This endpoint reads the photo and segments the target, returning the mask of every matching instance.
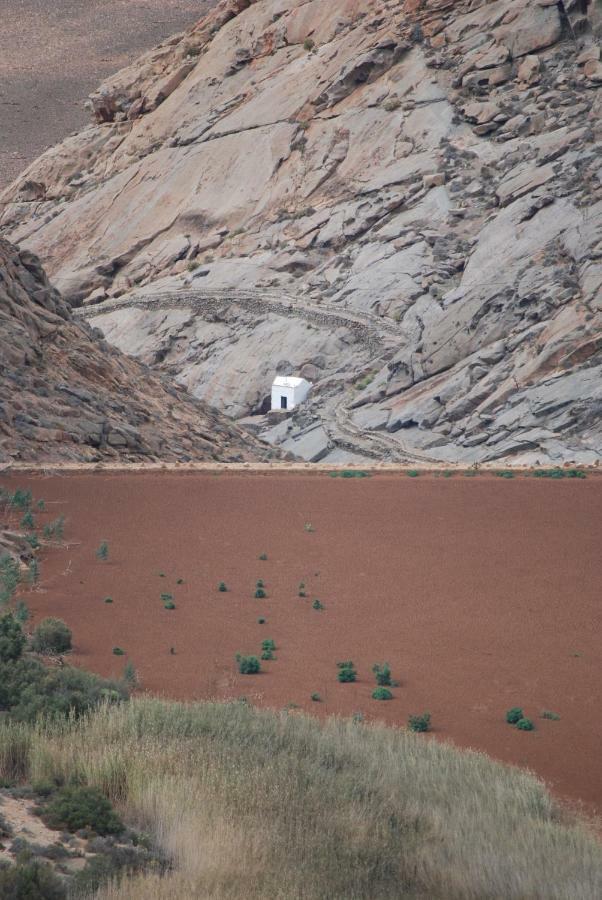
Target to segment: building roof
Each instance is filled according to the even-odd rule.
[[[278,387],[288,387],[292,388],[297,387],[304,384],[310,384],[305,379],[297,377],[287,376],[277,376],[273,382],[273,386]]]

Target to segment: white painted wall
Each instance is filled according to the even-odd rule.
[[[285,397],[287,402],[286,409],[291,410],[305,400],[311,387],[311,383],[303,379],[288,379],[276,378],[272,387],[272,396],[271,405],[273,410],[282,410],[281,398]]]

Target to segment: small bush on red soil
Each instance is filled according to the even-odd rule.
[[[355,682],[357,679],[357,674],[354,665],[352,661],[345,661],[336,663],[339,670],[337,677],[339,682],[346,683]]]
[[[35,900],[65,900],[67,893],[63,883],[53,870],[49,864],[34,860],[26,860],[19,858],[15,865],[1,866],[0,871],[0,896],[8,900],[24,898]]]
[[[7,662],[14,661],[20,658],[26,643],[26,638],[23,632],[20,624],[11,613],[7,613],[0,617],[0,662]]]
[[[506,713],[506,722],[515,726],[524,716],[522,708],[515,707],[510,709]]]
[[[375,675],[377,685],[382,686],[391,686],[392,683],[390,665],[386,662],[382,664],[377,663],[373,665],[372,670]]]
[[[321,702],[322,699],[319,693],[315,692],[313,694],[312,692],[310,699],[314,702]]]
[[[120,647],[117,646],[113,648],[112,652],[114,655],[121,656],[125,655],[125,651]]]
[[[516,728],[520,730],[528,731],[532,731],[535,727],[533,721],[525,717],[523,717],[516,722]]]
[[[388,688],[384,687],[377,687],[372,694],[372,699],[379,700],[389,700],[393,699],[393,694]]]
[[[65,622],[57,618],[50,617],[42,620],[34,631],[31,644],[33,650],[42,653],[63,653],[69,651],[72,646],[72,635],[71,631]]]
[[[260,662],[257,656],[243,656],[240,654],[236,654],[236,660],[238,664],[239,674],[248,675],[256,674],[260,672]]]
[[[255,598],[260,599],[265,599],[267,596],[266,592],[263,587],[258,587],[255,591],[255,595],[254,593]]]
[[[430,713],[426,712],[421,715],[410,715],[408,719],[408,727],[410,731],[417,732],[426,732],[430,730],[430,724],[431,718]]]
[[[102,541],[97,550],[96,553],[97,558],[103,561],[107,560],[109,556],[109,546],[107,541]]]
[[[223,581],[219,583],[218,587],[218,591],[221,592],[227,592],[228,590],[227,585]]]

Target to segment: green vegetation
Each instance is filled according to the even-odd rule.
[[[161,594],[161,599],[164,604],[168,603],[173,601],[173,596],[171,593],[165,592]]]
[[[176,583],[179,585],[185,584],[184,583],[184,579],[182,578],[178,578]]]
[[[574,478],[584,479],[587,477],[584,471],[577,469],[564,469],[557,467],[550,469],[539,469],[532,472],[533,477],[553,479]]]
[[[64,516],[60,516],[55,520],[46,524],[43,529],[43,536],[47,539],[55,538],[58,540],[62,540],[64,536]]]
[[[49,719],[69,715],[78,716],[104,701],[112,703],[126,699],[128,695],[125,686],[101,678],[81,670],[66,666],[58,668],[48,668],[36,659],[25,655],[26,639],[19,622],[11,614],[0,617],[0,710],[8,714],[8,722],[34,722],[41,714]],[[0,733],[0,764],[2,757],[2,737]]]
[[[317,598],[313,600],[312,604],[312,608],[315,610],[324,610],[325,608],[324,606],[318,598]]]
[[[504,470],[500,471],[496,471],[495,474],[496,476],[507,479],[511,479],[515,477],[515,473],[513,471],[507,470]]]
[[[377,663],[373,665],[372,670],[375,676],[375,679],[378,686],[392,686],[391,670],[389,664],[385,662],[382,665]]]
[[[17,621],[23,626],[29,619],[30,615],[29,609],[27,605],[24,601],[20,600],[17,604],[15,610],[14,615]]]
[[[532,720],[524,717],[516,722],[516,728],[520,730],[526,731],[530,731],[534,730],[535,726]]]
[[[35,558],[30,561],[28,568],[28,578],[31,584],[36,584],[39,579],[39,566],[38,562]]]
[[[515,707],[508,710],[505,717],[508,724],[516,725],[518,721],[524,717],[522,708]]]
[[[173,610],[177,607],[176,606],[173,600],[169,599],[164,602],[164,608],[167,610]]]
[[[318,692],[313,692],[310,697],[311,701],[316,702],[321,702],[322,700],[321,696]]]
[[[104,603],[108,604],[112,604],[113,602],[113,598],[109,596],[108,596],[104,598]]]
[[[20,522],[20,527],[24,530],[32,530],[36,528],[35,523],[32,512],[28,509],[23,516]]]
[[[115,646],[112,650],[113,655],[120,656],[121,656],[125,655],[125,651],[120,647],[119,646]]]
[[[124,666],[123,679],[129,690],[132,690],[138,686],[139,680],[137,672],[131,660],[128,660]]]
[[[97,550],[96,553],[97,558],[103,561],[107,560],[109,556],[109,546],[107,541],[102,541]]]
[[[263,586],[257,586],[257,587],[254,593],[254,597],[258,599],[263,599],[267,597],[267,594]]]
[[[123,830],[123,825],[113,810],[111,804],[98,788],[83,786],[66,786],[58,791],[56,795],[50,802],[44,812],[44,820],[49,827],[74,832],[84,829],[89,829],[101,835],[117,834]]]
[[[307,596],[305,590],[305,586],[304,582],[300,582],[298,591],[298,595],[300,598],[304,598]]]
[[[377,687],[372,694],[372,699],[377,700],[389,700],[393,699],[393,694],[388,688],[384,687]]]
[[[250,703],[170,703],[143,697],[118,706],[102,708],[80,719],[30,727],[9,723],[0,730],[0,779],[68,784],[76,776],[80,785],[100,790],[125,821],[138,821],[174,862],[167,872],[146,871],[102,891],[97,900],[188,900],[192,897],[234,898],[301,897],[305,900],[366,900],[422,897],[431,900],[464,900],[468,898],[567,898],[583,900],[599,896],[602,849],[595,835],[561,814],[543,784],[524,770],[503,766],[481,753],[465,752],[437,741],[426,741],[405,730],[371,726],[334,716],[321,724],[315,717],[256,709]]]
[[[260,672],[260,661],[257,656],[244,656],[240,654],[236,654],[236,659],[238,666],[239,674],[248,675],[256,674]]]
[[[5,556],[0,561],[0,607],[10,604],[20,580],[20,571],[18,563],[11,556]]]
[[[221,592],[227,592],[228,588],[226,584],[223,581],[218,584],[218,591]]]
[[[266,623],[266,619],[263,617],[259,617],[257,621],[259,625],[260,624],[264,624]]]
[[[342,662],[337,662],[337,666],[339,670],[337,677],[339,682],[346,683],[355,682],[357,679],[357,673],[352,661],[344,661]]]
[[[31,507],[32,499],[31,491],[22,489],[17,489],[11,497],[10,493],[5,499],[7,499],[9,506],[26,511]]]
[[[62,880],[55,873],[48,863],[33,859],[26,855],[17,859],[16,865],[0,865],[0,896],[6,900],[65,900],[67,892]]]
[[[313,533],[315,530],[312,524],[308,522],[304,524],[304,530],[309,533]]]
[[[50,617],[42,620],[36,628],[33,634],[31,645],[32,649],[36,652],[44,654],[50,654],[52,653],[59,654],[67,652],[72,648],[72,634],[65,622],[57,618]]]
[[[258,556],[259,560],[266,561],[268,560],[268,557],[266,553],[263,553]]]
[[[306,51],[312,51],[315,47],[315,42],[312,38],[308,37],[304,40],[303,46]]]
[[[0,617],[0,663],[14,662],[20,658],[26,644],[26,638],[23,632],[20,624],[11,613],[7,613]]]
[[[410,715],[408,718],[408,729],[413,732],[421,733],[429,731],[430,729],[431,716],[429,712],[426,712],[421,715]]]
[[[420,474],[418,470],[408,470],[407,473],[408,477],[419,477]]]
[[[556,721],[560,720],[560,715],[552,711],[547,710],[543,710],[540,714],[541,718],[549,720]]]

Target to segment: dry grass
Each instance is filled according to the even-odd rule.
[[[527,773],[497,764],[482,754],[466,753],[402,731],[332,719],[322,725],[307,716],[254,710],[243,703],[185,705],[141,698],[118,708],[102,709],[83,721],[36,729],[8,725],[0,728],[0,777],[81,777],[105,790],[128,820],[150,833],[174,860],[173,872],[164,877],[140,876],[121,886],[115,884],[98,895],[105,900],[216,898],[338,900],[389,898],[522,898],[554,900],[591,900],[602,895],[602,848],[584,828],[562,822],[543,784]]]

